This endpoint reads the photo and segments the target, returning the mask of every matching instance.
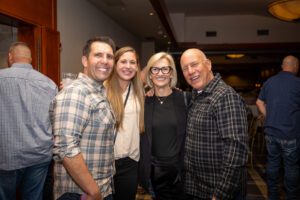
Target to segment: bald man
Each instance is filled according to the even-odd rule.
[[[5,200],[16,199],[16,195],[17,187],[21,199],[41,200],[43,188],[49,165],[52,158],[52,148],[53,144],[52,137],[52,130],[49,115],[49,107],[50,103],[57,93],[57,88],[54,82],[39,72],[33,69],[31,62],[31,52],[27,44],[20,42],[16,42],[11,45],[8,55],[8,60],[9,68],[0,70],[0,199]]]
[[[282,64],[282,71],[277,74],[266,81],[261,89],[260,93],[256,102],[258,109],[265,120],[264,123],[264,129],[267,149],[268,153],[267,158],[267,167],[266,171],[267,177],[268,195],[270,200],[279,199],[280,196],[278,191],[279,175],[281,164],[281,160],[283,160],[284,170],[284,183],[286,194],[286,199],[300,199],[297,195],[299,172],[299,166],[297,163],[299,160],[299,147],[300,125],[300,80],[296,75],[299,69],[299,61],[296,57],[289,55],[284,58]]]
[[[246,165],[248,152],[247,123],[245,104],[239,95],[229,86],[222,80],[220,74],[212,72],[212,63],[200,49],[188,49],[182,54],[180,62],[184,77],[188,83],[193,87],[192,98],[192,103],[188,114],[184,161],[186,173],[185,176],[185,188],[190,200],[235,200],[246,199]]]

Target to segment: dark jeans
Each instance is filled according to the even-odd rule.
[[[83,195],[76,193],[65,193],[56,200],[81,200],[81,196]],[[111,195],[109,195],[107,196],[102,200],[113,200],[113,196]]]
[[[266,136],[266,145],[268,153],[267,158],[267,170],[266,168],[268,191],[268,200],[279,200],[280,198],[278,189],[279,177],[279,172],[281,165],[281,160],[283,161],[284,169],[284,183],[286,191],[286,200],[295,200],[300,198],[297,195],[298,185],[299,171],[299,167],[298,163],[299,157],[299,145],[296,140],[286,140],[280,139],[270,136]]]
[[[115,161],[116,170],[116,174],[114,176],[114,194],[113,196],[114,200],[135,200],[136,192],[137,192],[138,180],[138,162],[135,161],[128,157],[120,159],[119,159]]]
[[[15,170],[8,171],[4,170],[0,170],[0,200],[12,200],[16,199],[16,194],[17,188],[20,192],[20,198],[23,200],[42,200],[44,184],[50,162],[39,164],[24,168]]]
[[[200,198],[195,196],[189,195],[186,194],[186,196],[185,200],[210,200],[213,198],[204,199],[206,198]],[[244,192],[240,192],[231,200],[246,200],[246,198],[245,194],[242,193]]]
[[[54,165],[54,161],[52,160],[50,165],[49,166],[45,182],[44,187],[43,196],[43,200],[53,200],[54,196],[53,198],[53,188],[54,180],[53,176],[54,168],[53,170]]]
[[[151,172],[151,181],[153,188],[155,196],[155,200],[181,200],[185,199],[183,185],[180,175],[176,166],[160,166],[160,167],[152,165]]]

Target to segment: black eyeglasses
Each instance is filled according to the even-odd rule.
[[[150,72],[153,74],[158,74],[160,70],[163,74],[167,74],[171,72],[169,71],[172,71],[172,68],[169,66],[165,66],[160,68],[156,67],[152,67],[150,68]]]

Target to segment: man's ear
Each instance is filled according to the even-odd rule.
[[[206,67],[207,66],[210,71],[211,71],[212,67],[211,60],[210,59],[206,59],[205,62]]]
[[[13,54],[9,53],[8,52],[7,61],[9,68],[11,66],[13,61],[12,55]]]
[[[87,66],[87,57],[86,56],[82,56],[82,60],[81,58],[82,64],[84,67],[85,69]]]

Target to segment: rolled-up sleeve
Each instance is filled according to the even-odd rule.
[[[81,152],[80,147],[80,143],[82,136],[83,130],[85,127],[88,120],[89,113],[89,109],[88,105],[90,105],[89,100],[84,93],[80,88],[72,87],[74,88],[67,88],[59,93],[56,97],[51,106],[52,111],[50,112],[52,116],[51,118],[52,120],[54,139],[54,149],[53,147],[54,160],[58,161],[62,161],[65,156],[69,157],[73,157]]]

